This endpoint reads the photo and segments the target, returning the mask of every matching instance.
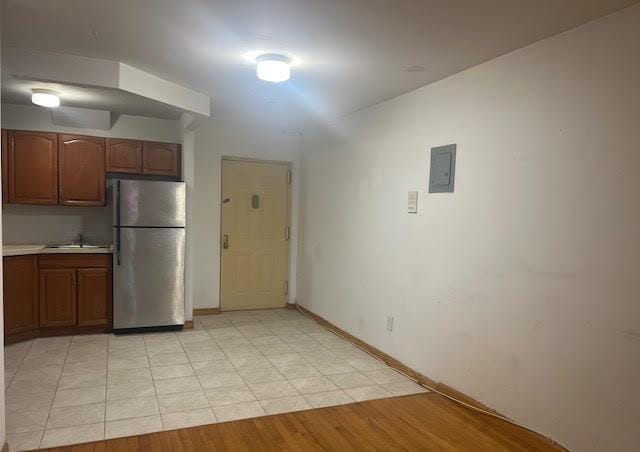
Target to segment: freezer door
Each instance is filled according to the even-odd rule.
[[[185,227],[185,184],[180,182],[118,180],[114,184],[115,194],[114,211],[114,221],[121,226],[130,226],[177,227]]]
[[[113,274],[114,286],[113,297],[114,309],[114,329],[177,325],[184,324],[184,272],[185,230],[181,228],[120,228],[120,258],[114,252]],[[114,243],[117,243],[118,228],[114,228]]]

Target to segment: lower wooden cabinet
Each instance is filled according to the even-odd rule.
[[[5,341],[9,343],[44,335],[71,334],[110,331],[112,326],[112,283],[111,254],[44,254],[40,255],[4,257],[4,305]]]
[[[77,317],[76,269],[44,269],[40,268],[40,327],[67,326],[72,326],[76,325]]]
[[[111,293],[112,293],[111,270],[106,268],[86,268],[77,270],[77,284],[78,326],[99,325],[107,325],[111,323],[112,300]]]
[[[4,283],[3,287],[4,315],[4,330],[6,336],[38,330],[39,324],[38,283],[38,255],[28,255],[26,256],[3,257],[3,277]]]

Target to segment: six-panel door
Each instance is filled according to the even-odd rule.
[[[59,158],[59,199],[61,205],[101,206],[105,206],[105,138],[60,134],[58,138]]]
[[[77,316],[76,277],[76,269],[40,268],[39,272],[40,323],[40,327],[69,326],[76,326]]]
[[[9,130],[7,134],[6,170],[7,180],[8,202],[12,203],[33,204],[58,204],[58,146],[56,133],[50,133]]]
[[[38,300],[38,266],[37,262],[38,256],[34,255],[3,257],[3,293],[5,336],[33,330],[38,328],[39,309]]]
[[[108,325],[111,321],[111,311],[112,307],[111,298],[112,287],[111,278],[111,269],[105,268],[82,268],[77,270],[77,285],[78,325],[83,326]]]

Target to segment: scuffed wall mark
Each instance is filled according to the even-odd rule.
[[[532,332],[536,332],[542,328],[545,324],[546,323],[540,320],[536,320],[532,326],[531,329]]]
[[[633,339],[638,340],[640,341],[640,330],[632,329],[634,328],[630,328],[628,329],[623,331],[623,333],[624,335]]]

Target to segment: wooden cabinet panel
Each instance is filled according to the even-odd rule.
[[[38,268],[36,255],[3,257],[3,274],[4,318],[5,336],[37,329],[39,325],[38,318]]]
[[[12,131],[7,131],[7,164],[8,202],[13,203],[36,204],[56,204],[58,200],[58,161],[57,134],[25,131]]]
[[[177,144],[173,144],[144,141],[143,146],[143,174],[148,174],[172,176],[179,177],[181,170],[180,166],[181,156],[181,146]]]
[[[93,325],[107,325],[111,323],[111,311],[112,307],[111,296],[112,287],[111,280],[111,271],[108,269],[77,269],[78,299],[78,326]]]
[[[142,141],[125,139],[107,139],[106,144],[106,171],[110,172],[131,173],[142,173],[143,169],[142,161],[143,157]]]
[[[7,130],[3,129],[1,131],[1,152],[2,182],[2,202],[7,204],[8,200],[8,170],[7,161],[8,157],[7,146]]]
[[[58,138],[59,158],[59,203],[65,205],[105,206],[105,138],[60,134]]]
[[[40,322],[40,327],[65,326],[76,326],[77,318],[76,287],[76,269],[41,269],[39,271],[39,280]]]
[[[112,264],[112,254],[75,254],[44,254],[39,256],[39,268],[111,268]]]

